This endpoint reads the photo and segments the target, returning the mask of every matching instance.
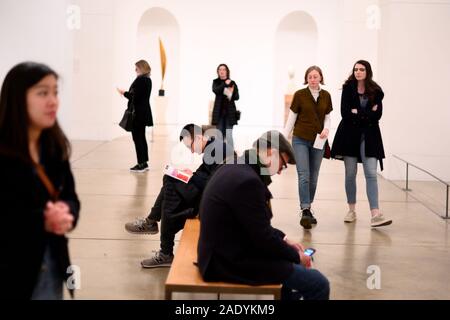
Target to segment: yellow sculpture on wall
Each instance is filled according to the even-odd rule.
[[[159,91],[159,96],[163,96],[165,95],[164,84],[164,80],[165,76],[167,59],[166,56],[165,49],[162,42],[161,38],[159,38],[160,55],[161,63],[161,68],[162,76],[161,87]]]

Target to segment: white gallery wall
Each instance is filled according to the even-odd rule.
[[[227,2],[225,10],[222,3],[204,0],[185,1],[169,0],[164,1],[138,0],[129,2],[117,1],[78,1],[83,19],[94,23],[84,23],[80,33],[85,35],[75,37],[75,46],[81,55],[77,62],[81,70],[75,77],[75,82],[82,83],[85,89],[94,88],[96,82],[87,75],[94,70],[102,74],[93,76],[105,78],[101,82],[110,98],[93,97],[94,101],[78,104],[85,108],[94,105],[105,110],[100,128],[76,133],[76,137],[92,138],[93,132],[98,131],[95,137],[108,139],[124,133],[116,126],[126,102],[113,92],[116,86],[128,87],[134,77],[134,61],[144,58],[151,62],[153,86],[152,103],[156,123],[182,124],[187,122],[208,123],[208,106],[214,98],[211,89],[212,80],[216,77],[216,66],[223,62],[229,65],[232,77],[239,85],[241,98],[237,105],[242,111],[241,126],[282,126],[284,117],[284,96],[288,81],[288,67],[294,67],[296,87],[301,89],[305,69],[312,64],[320,65],[325,72],[327,89],[331,92],[337,107],[340,96],[339,88],[351,68],[351,62],[364,53],[364,58],[375,61],[377,32],[366,27],[367,14],[366,8],[377,1],[305,1],[284,0],[275,2],[245,1],[232,0]],[[160,111],[162,101],[156,96],[161,84],[160,61],[158,40],[160,36],[166,48],[168,62],[165,83],[164,113]],[[94,54],[87,38],[98,38],[94,45],[103,47],[103,52],[110,52],[100,63],[112,68],[92,68],[99,55]],[[341,54],[344,49],[351,47],[354,35],[362,38],[364,46],[347,54]],[[333,116],[335,128],[340,118],[337,111]]]
[[[67,11],[70,7],[70,0],[41,0],[37,1],[17,0],[0,0],[0,84],[8,71],[16,64],[25,61],[35,61],[48,64],[58,72],[61,78],[59,91],[62,103],[59,120],[63,128],[67,131],[72,132],[71,119],[77,112],[74,108],[72,97],[73,88],[72,75],[73,53],[73,34],[67,25]]]
[[[276,1],[234,0],[223,2],[208,0],[75,0],[71,1],[51,0],[0,0],[0,80],[14,63],[29,59],[47,62],[63,75],[60,120],[71,139],[108,140],[126,134],[117,126],[127,102],[115,92],[115,87],[128,88],[135,77],[134,62],[143,58],[149,61],[152,67],[153,88],[151,100],[156,125],[181,124],[188,122],[208,123],[208,107],[213,97],[211,87],[217,65],[224,62],[230,66],[231,76],[238,83],[241,97],[237,107],[243,111],[240,127],[282,127],[284,117],[284,95],[289,85],[288,70],[295,71],[294,87],[302,89],[304,70],[315,63],[323,69],[326,83],[324,88],[332,94],[334,107],[331,140],[339,121],[341,87],[357,58],[372,61],[375,78],[386,92],[384,115],[381,124],[388,159],[383,174],[389,178],[401,178],[404,168],[392,158],[392,154],[413,158],[431,170],[437,170],[450,181],[449,144],[450,96],[445,88],[450,81],[450,35],[450,0],[419,1],[415,0],[280,0]],[[158,37],[164,41],[168,63],[164,84],[166,98],[157,97],[161,82],[161,72]],[[67,11],[71,4],[79,8],[79,27],[72,30],[67,26],[75,11]]]
[[[419,1],[415,0],[401,1],[380,1],[381,13],[381,28],[379,34],[378,57],[378,80],[385,90],[384,111],[382,122],[382,129],[385,146],[388,157],[384,174],[389,179],[405,178],[405,166],[398,161],[392,158],[392,154],[402,157],[436,174],[450,182],[450,92],[448,88],[450,81],[450,1]],[[411,168],[412,178],[427,178]]]

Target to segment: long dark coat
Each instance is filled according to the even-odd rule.
[[[342,119],[339,125],[332,146],[331,157],[342,160],[344,156],[357,157],[359,162],[362,162],[360,152],[360,147],[362,136],[364,133],[365,145],[365,157],[376,157],[380,162],[381,171],[383,167],[382,160],[385,156],[379,122],[382,116],[383,108],[382,102],[384,95],[381,89],[376,91],[372,100],[370,98],[366,108],[362,108],[357,90],[357,83],[354,81],[343,86],[341,101],[341,113]],[[357,114],[352,113],[351,109],[357,109]],[[371,110],[376,105],[378,106],[376,111]]]
[[[217,125],[222,114],[222,108],[226,108],[226,113],[227,121],[229,125],[237,125],[236,108],[235,101],[239,100],[239,92],[237,84],[233,81],[228,85],[226,85],[225,80],[218,78],[213,80],[212,89],[216,97],[214,102],[214,106],[212,114],[212,125]],[[224,88],[234,86],[234,90],[230,101],[223,93]]]
[[[1,217],[2,221],[0,229],[0,282],[2,286],[0,298],[17,299],[30,299],[37,281],[43,260],[44,253],[48,245],[58,265],[58,276],[62,279],[66,279],[71,275],[66,272],[70,262],[66,237],[45,232],[43,214],[46,204],[50,199],[47,190],[39,179],[32,165],[15,157],[7,156],[0,152],[0,189]],[[42,154],[42,160],[47,174],[56,189],[60,191],[59,200],[67,203],[74,218],[74,227],[79,217],[80,204],[75,190],[74,181],[69,162],[59,160],[55,157],[49,158]]]
[[[151,109],[150,104],[150,96],[152,88],[152,82],[150,78],[146,76],[138,76],[134,81],[130,87],[129,91],[125,92],[124,95],[128,100],[128,107],[130,110],[133,106],[135,110],[135,117],[133,123],[134,126],[153,126],[153,121]]]

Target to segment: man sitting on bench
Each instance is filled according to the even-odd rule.
[[[289,241],[283,232],[271,226],[272,212],[270,202],[272,195],[267,187],[271,181],[270,175],[278,174],[290,164],[296,164],[291,144],[277,131],[268,131],[256,141],[253,149],[246,151],[236,164],[227,164],[219,167],[208,183],[208,187],[203,194],[200,206],[200,233],[198,245],[198,267],[205,281],[220,281],[253,285],[282,284],[282,299],[329,299],[329,282],[319,271],[310,269],[311,258],[305,254],[302,245]]]
[[[188,124],[182,129],[179,139],[192,153],[203,154],[203,162],[193,174],[188,183],[180,181],[167,175],[163,176],[163,185],[159,194],[147,218],[137,220],[126,224],[125,229],[129,232],[135,234],[154,234],[158,233],[158,221],[161,221],[160,249],[151,257],[142,261],[141,265],[145,268],[170,267],[173,260],[173,251],[175,235],[179,230],[183,229],[186,219],[195,217],[198,211],[198,205],[203,191],[209,178],[218,166],[229,156],[233,156],[234,152],[230,147],[225,144],[219,135],[216,137],[207,137],[200,126],[193,124]]]

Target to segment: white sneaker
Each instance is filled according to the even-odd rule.
[[[355,221],[356,219],[356,212],[350,210],[345,217],[344,220],[345,223],[351,223]]]
[[[392,220],[384,217],[383,214],[379,214],[371,218],[371,227],[378,227],[390,225],[392,222]]]

